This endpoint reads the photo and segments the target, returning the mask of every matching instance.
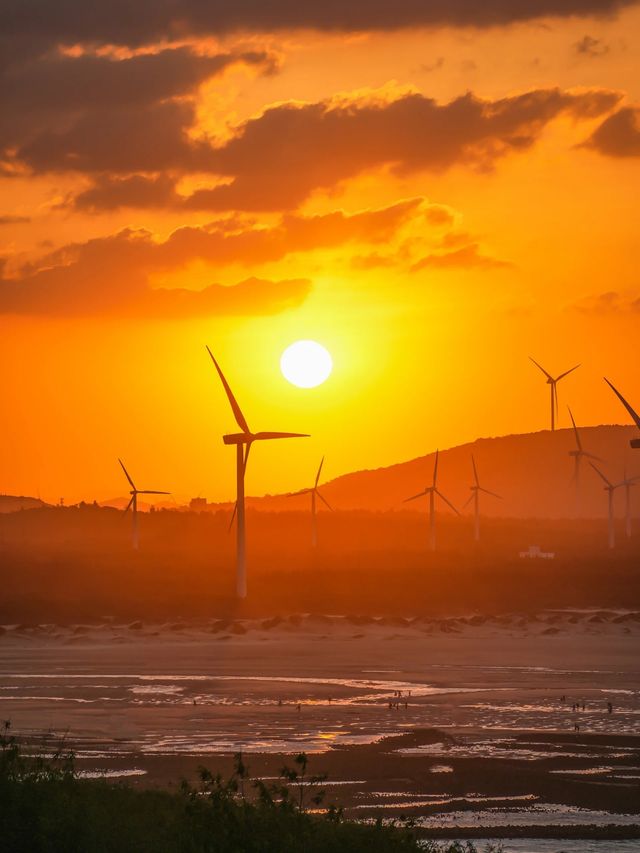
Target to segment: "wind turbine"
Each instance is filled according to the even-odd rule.
[[[406,499],[404,502],[409,502],[424,496],[429,496],[429,547],[431,551],[436,551],[435,509],[435,500],[437,495],[442,500],[458,515],[460,514],[456,507],[437,489],[437,479],[439,452],[437,449],[435,459],[432,485],[426,488],[423,492]]]
[[[613,503],[615,490],[624,484],[622,483],[613,484],[591,461],[590,464],[605,484],[604,488],[608,493],[608,545],[609,549],[615,548],[615,536],[614,513],[614,508]]]
[[[605,376],[604,379],[618,397],[629,413],[640,430],[640,416],[631,406],[628,402]],[[640,439],[632,439],[630,442],[630,446],[635,449],[640,448]]]
[[[237,488],[236,508],[237,524],[236,528],[237,538],[236,590],[238,598],[245,598],[247,594],[246,571],[245,500],[244,479],[251,446],[254,441],[300,437],[309,437],[305,434],[282,432],[260,432],[252,433],[244,416],[217,362],[208,346],[206,348],[217,371],[225,391],[236,422],[241,429],[240,433],[227,434],[223,435],[223,442],[228,445],[236,445],[236,466]]]
[[[319,491],[318,486],[320,476],[324,461],[324,456],[320,463],[313,486],[287,495],[291,497],[309,494],[311,498],[312,532],[312,548],[317,548],[317,513],[316,498],[319,498],[326,506],[329,510],[333,511],[333,509]]]
[[[152,490],[145,490],[137,489],[132,479],[124,465],[121,459],[118,459],[124,473],[131,487],[130,494],[131,498],[125,510],[125,514],[132,507],[132,544],[134,549],[138,551],[139,545],[138,519],[137,512],[138,514],[137,498],[139,494],[158,494],[167,495],[171,492]]]
[[[579,432],[577,427],[570,406],[568,409],[573,427],[576,444],[576,449],[569,451],[569,456],[574,458],[574,473],[573,477],[575,485],[575,511],[576,517],[580,517],[581,513],[581,504],[580,481],[581,463],[584,458],[598,461],[602,461],[599,457],[584,450]]]
[[[637,476],[628,478],[625,470],[622,481],[620,485],[625,487],[625,532],[627,538],[631,538],[632,533],[631,522],[631,487],[635,485],[640,478],[640,476]]]
[[[470,487],[472,494],[463,506],[468,506],[473,500],[474,504],[474,539],[477,543],[480,539],[480,523],[479,500],[479,493],[481,492],[502,500],[502,496],[490,491],[480,485],[476,464],[472,453],[472,461],[475,483]]]
[[[578,368],[581,365],[577,365],[554,378],[536,361],[531,356],[530,359],[542,372],[547,378],[547,382],[550,386],[551,414],[551,430],[555,431],[555,424],[558,408],[557,383]]]

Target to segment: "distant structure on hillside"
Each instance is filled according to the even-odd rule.
[[[555,552],[546,552],[542,551],[539,545],[530,545],[526,551],[520,551],[519,554],[520,559],[538,559],[551,560],[555,559]]]
[[[208,510],[208,504],[206,498],[200,497],[195,497],[190,500],[189,505],[189,510],[195,512],[204,512]]]

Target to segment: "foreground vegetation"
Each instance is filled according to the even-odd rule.
[[[198,786],[182,783],[179,791],[133,789],[125,785],[79,778],[74,767],[73,754],[61,746],[45,754],[26,752],[10,734],[8,722],[0,736],[0,848],[7,853],[175,853],[358,853],[406,853],[421,850],[409,826],[362,825],[344,820],[340,809],[332,806],[320,809],[324,794],[321,777],[308,776],[306,755],[296,755],[293,767],[283,767],[280,783],[267,786],[262,780],[251,780],[241,755],[236,756],[234,773],[226,780],[201,768]],[[473,853],[473,845],[453,846],[449,853]],[[444,851],[442,847],[434,846],[431,851]]]

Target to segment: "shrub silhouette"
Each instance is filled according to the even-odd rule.
[[[307,775],[308,760],[304,752],[294,757],[294,767],[283,767],[280,781],[270,785],[261,780],[252,780],[241,754],[235,756],[234,770],[228,780],[201,767],[197,786],[183,781],[178,791],[134,789],[125,784],[79,778],[74,767],[74,756],[62,741],[35,752],[21,746],[11,734],[8,721],[0,735],[0,849],[5,853],[345,853],[410,853],[421,849],[409,828],[383,825],[381,821],[366,825],[344,820],[340,809],[332,805],[318,813],[310,813],[310,805],[317,810],[325,795],[319,786],[325,777]],[[474,853],[473,845],[440,847],[435,845],[426,850],[456,853]]]

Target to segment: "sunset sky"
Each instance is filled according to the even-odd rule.
[[[626,413],[602,380],[603,373],[640,407],[638,234],[640,175],[640,4],[623,0],[414,0],[305,3],[286,0],[87,2],[83,0],[0,0],[0,355],[3,402],[0,493],[36,495],[48,500],[109,499],[127,491],[116,457],[121,456],[140,487],[172,490],[178,502],[199,495],[218,501],[234,497],[234,455],[220,436],[237,428],[204,345],[215,353],[252,429],[301,431],[311,439],[262,445],[253,452],[246,483],[250,494],[308,486],[324,453],[327,479],[352,470],[386,465],[484,436],[533,431],[548,427],[548,390],[530,355],[555,375],[581,362],[582,367],[559,385],[561,426],[568,426],[567,402],[580,424],[628,423]],[[317,389],[296,389],[280,374],[279,357],[286,346],[302,337],[320,341],[333,355],[334,374]]]

